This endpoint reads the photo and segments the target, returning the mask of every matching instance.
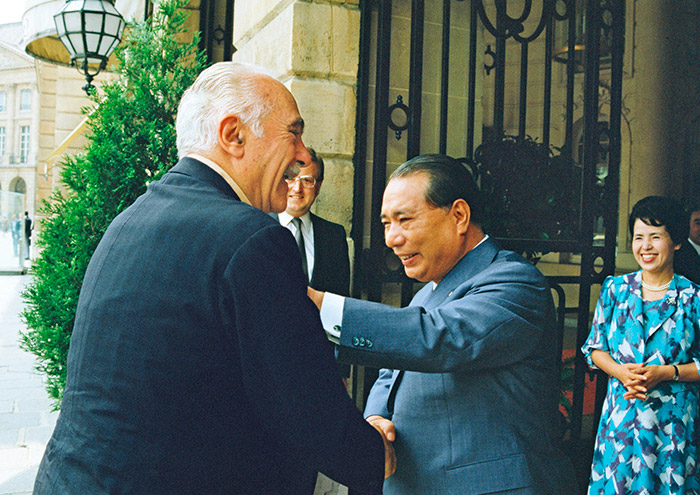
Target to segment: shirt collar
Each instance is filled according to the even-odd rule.
[[[700,245],[699,245],[692,240],[693,239],[688,238],[688,240],[692,247],[700,254]]]
[[[191,153],[186,156],[197,160],[206,165],[217,173],[227,182],[242,202],[252,206],[252,203],[244,193],[240,187],[226,171],[217,164],[211,160],[198,154]]]
[[[278,214],[280,222],[283,226],[288,226],[292,222],[293,218],[290,214],[285,211]],[[309,228],[311,224],[310,214],[311,213],[307,212],[300,217],[302,223],[304,227]]]

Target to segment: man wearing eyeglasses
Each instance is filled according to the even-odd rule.
[[[302,254],[302,264],[311,287],[317,290],[331,292],[347,296],[349,295],[350,270],[346,232],[342,225],[325,220],[310,212],[311,207],[318,196],[324,177],[324,161],[312,148],[307,148],[311,157],[311,163],[302,167],[300,173],[292,179],[288,179],[287,209],[279,215],[279,222],[291,231],[295,238]]]

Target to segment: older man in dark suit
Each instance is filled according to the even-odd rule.
[[[311,494],[315,472],[321,471],[363,493],[380,494],[384,474],[392,471],[390,449],[356,409],[335,372],[335,359],[325,340],[317,310],[308,298],[298,250],[290,233],[266,213],[286,208],[287,178],[296,175],[299,165],[311,159],[301,139],[303,123],[291,93],[278,81],[249,66],[227,62],[208,67],[184,94],[177,115],[178,164],[112,222],[92,257],[83,282],[68,359],[66,385],[61,412],[37,476],[34,494]]]
[[[384,192],[381,215],[387,246],[394,250],[409,277],[426,283],[406,309],[309,291],[319,305],[326,330],[339,341],[339,358],[383,369],[368,398],[365,414],[369,421],[384,428],[389,438],[395,440],[397,472],[383,484],[385,495],[476,495],[480,494],[565,495],[576,493],[571,465],[557,446],[557,350],[552,297],[544,276],[518,254],[500,249],[481,229],[482,211],[479,191],[464,165],[445,155],[423,155],[406,162],[393,173]]]

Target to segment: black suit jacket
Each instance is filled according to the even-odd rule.
[[[334,373],[335,361],[315,307],[307,295],[298,250],[290,232],[261,211],[242,203],[219,175],[196,160],[184,158],[112,222],[92,257],[83,282],[67,364],[67,381],[60,414],[37,475],[34,494],[302,494],[311,492],[315,470],[361,492],[382,493],[384,453],[381,437],[365,422]]]
[[[700,256],[687,239],[682,242],[680,249],[675,252],[674,257],[674,271],[679,274],[684,276],[693,282],[700,284]]]
[[[341,295],[349,296],[350,278],[350,267],[346,234],[345,230],[342,225],[331,222],[311,213],[311,219],[314,231],[314,267],[309,286],[317,290],[330,292]]]

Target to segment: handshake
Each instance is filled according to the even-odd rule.
[[[385,479],[391,476],[396,471],[396,457],[392,443],[395,439],[395,428],[393,423],[389,420],[377,415],[367,417],[366,419],[381,435],[384,442],[385,450]]]

